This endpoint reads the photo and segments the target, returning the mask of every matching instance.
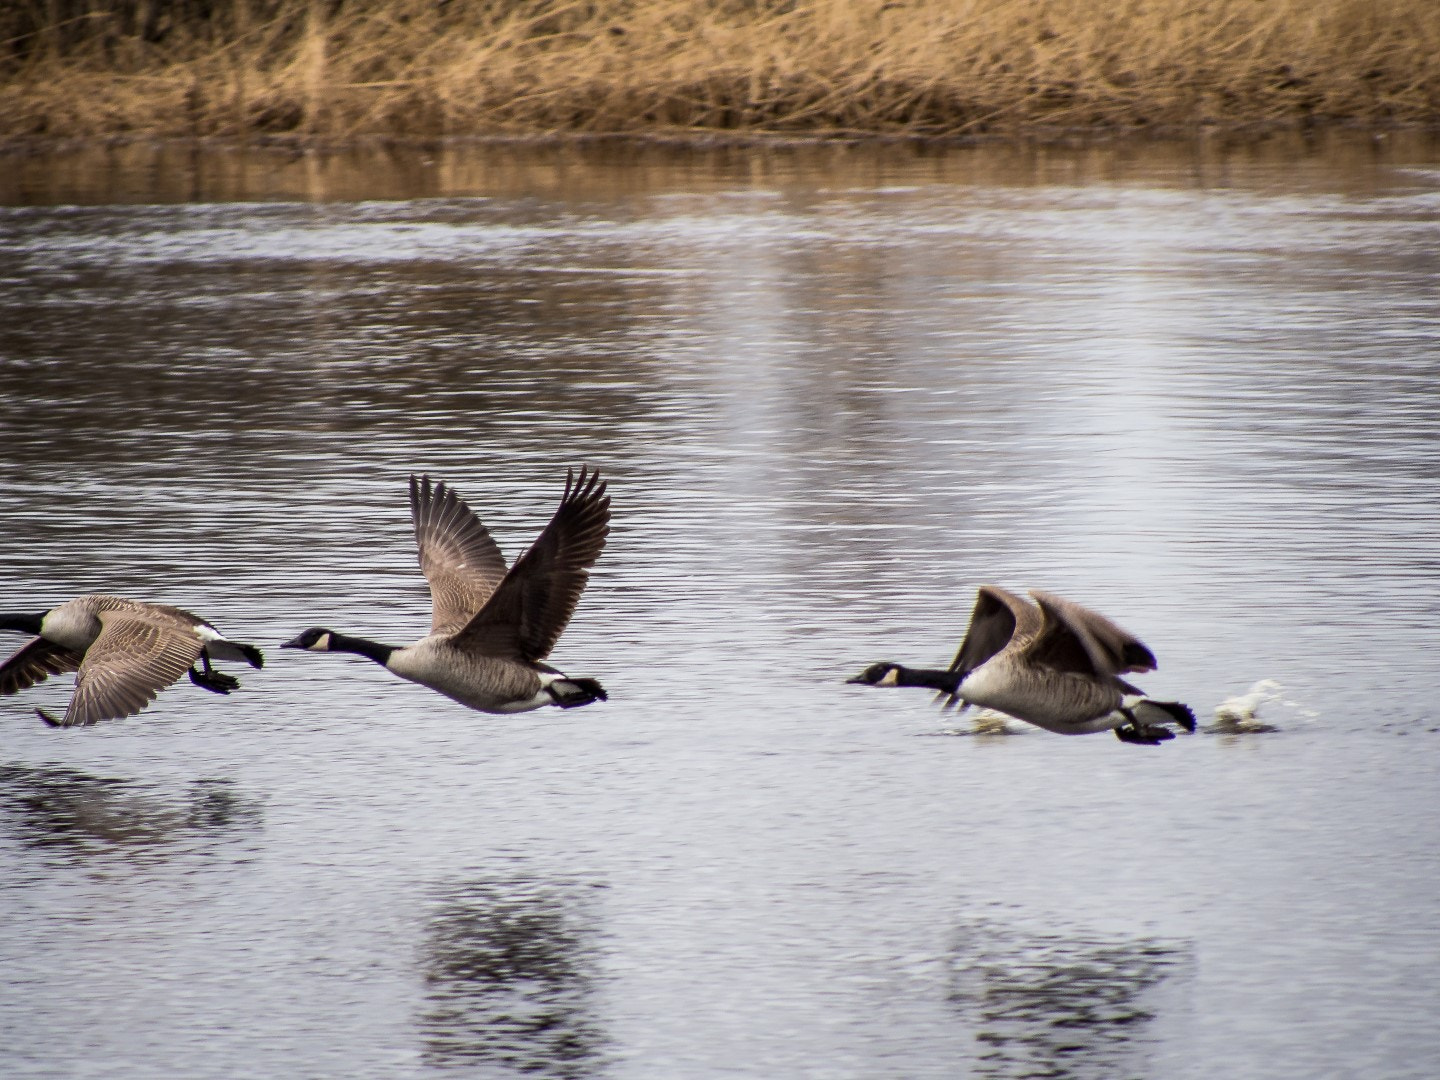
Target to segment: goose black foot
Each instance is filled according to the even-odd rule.
[[[1166,728],[1137,724],[1117,726],[1114,730],[1116,737],[1123,742],[1141,745],[1158,745],[1163,742],[1175,738],[1175,734]]]
[[[555,704],[565,709],[583,706],[598,701],[608,700],[608,695],[599,682],[590,678],[562,678],[548,684],[547,689]]]
[[[204,689],[218,694],[227,695],[240,686],[239,680],[232,676],[210,669],[206,665],[208,670],[201,672],[192,667],[189,671],[189,679],[195,685]]]

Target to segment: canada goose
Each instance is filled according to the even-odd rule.
[[[944,670],[911,669],[891,662],[876,663],[847,682],[883,686],[920,686],[937,690],[948,708],[958,702],[991,707],[1055,733],[1074,735],[1113,730],[1122,741],[1153,745],[1175,736],[1166,727],[1173,723],[1192,733],[1197,725],[1192,711],[1182,703],[1153,701],[1118,675],[1155,670],[1155,657],[1141,642],[1099,614],[1045,592],[1031,591],[1035,604],[995,586],[981,586],[964,641],[950,667]]]
[[[40,614],[0,614],[0,628],[37,635],[0,666],[0,696],[34,687],[50,675],[78,671],[74,694],[61,720],[37,708],[39,717],[53,727],[79,726],[134,715],[155,699],[157,693],[188,671],[190,682],[214,693],[227,694],[241,685],[235,677],[213,670],[212,659],[245,662],[258,669],[263,666],[263,654],[254,646],[225,639],[208,621],[176,607],[140,602],[103,594],[83,595]],[[194,668],[198,658],[204,670]]]
[[[567,677],[543,662],[568,623],[608,533],[609,498],[597,473],[581,468],[578,478],[568,470],[564,495],[554,516],[529,549],[508,569],[496,543],[480,520],[444,481],[432,484],[428,476],[410,478],[410,500],[421,569],[428,580],[433,604],[432,632],[411,646],[395,647],[317,627],[308,629],[281,647],[357,654],[375,661],[402,678],[424,685],[473,709],[491,713],[522,712],[553,704],[568,709],[608,698],[596,679]]]

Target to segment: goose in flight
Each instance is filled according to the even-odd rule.
[[[1119,676],[1155,670],[1156,659],[1145,645],[1102,615],[1048,593],[1031,591],[1035,604],[996,586],[981,586],[967,632],[954,660],[946,670],[915,669],[889,662],[875,663],[847,682],[880,686],[918,686],[937,690],[947,708],[957,703],[990,707],[1055,733],[1075,735],[1111,730],[1124,742],[1152,745],[1173,738],[1172,724],[1193,733],[1197,722],[1186,704],[1153,700]]]
[[[526,712],[549,704],[569,709],[608,698],[596,679],[568,677],[543,662],[568,623],[608,534],[610,500],[599,474],[582,466],[578,478],[571,469],[558,510],[527,552],[509,568],[485,526],[451,488],[426,476],[410,478],[410,502],[421,568],[429,584],[434,614],[430,634],[411,645],[396,647],[314,626],[281,646],[320,652],[346,652],[369,658],[400,677],[428,687],[472,709],[492,713]]]
[[[179,608],[130,600],[110,595],[83,595],[42,613],[0,615],[0,628],[36,635],[0,666],[0,696],[27,689],[54,675],[77,671],[76,687],[63,717],[58,719],[38,708],[36,713],[51,727],[81,726],[135,715],[156,698],[157,693],[188,672],[191,683],[213,692],[227,695],[240,685],[235,677],[213,670],[212,659],[245,662],[257,669],[263,667],[263,654],[254,646],[226,639],[209,622]]]

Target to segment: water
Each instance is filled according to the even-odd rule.
[[[1431,977],[1439,956],[1435,595],[1440,581],[1440,151],[1422,139],[1323,143],[930,151],[792,148],[639,153],[490,148],[322,156],[139,149],[12,160],[0,188],[0,610],[37,610],[87,590],[181,603],[269,653],[229,699],[179,684],[140,717],[87,730],[46,730],[31,709],[65,707],[68,677],[0,702],[0,1060],[8,1077],[940,1077],[1430,1077],[1440,1066]],[[554,661],[609,688],[609,703],[505,718],[476,715],[358,659],[280,653],[276,644],[315,623],[404,643],[429,626],[404,497],[410,471],[449,479],[515,558],[549,518],[568,467],[585,460],[609,476],[615,515],[610,541]],[[844,685],[871,660],[947,663],[981,581],[1047,589],[1099,607],[1148,642],[1162,664],[1142,685],[1201,714],[1266,678],[1285,688],[1262,712],[1272,735],[1196,735],[1150,750],[1103,737],[985,736],[916,695]]]

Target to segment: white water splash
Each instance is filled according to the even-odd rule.
[[[1207,730],[1228,734],[1273,732],[1281,729],[1260,719],[1261,708],[1277,706],[1291,711],[1293,715],[1307,721],[1315,719],[1319,714],[1314,710],[1304,707],[1300,702],[1286,698],[1282,693],[1284,687],[1275,680],[1264,679],[1255,683],[1248,692],[1223,700],[1214,710],[1215,722]]]

